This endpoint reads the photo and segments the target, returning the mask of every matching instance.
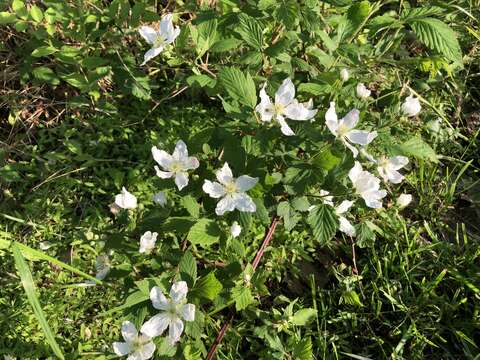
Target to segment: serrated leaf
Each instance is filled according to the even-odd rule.
[[[309,337],[305,339],[303,339],[296,344],[294,348],[293,354],[294,359],[299,360],[312,360],[314,359],[311,338]]]
[[[206,299],[210,300],[214,300],[219,294],[223,287],[219,280],[216,277],[213,271],[205,276],[199,279],[194,287],[191,292],[192,296]]]
[[[243,42],[239,39],[233,38],[226,38],[228,39],[223,39],[214,43],[210,50],[212,52],[225,52],[238,48],[238,46]]]
[[[373,247],[376,237],[376,236],[373,230],[369,227],[367,223],[363,223],[359,225],[357,229],[356,244],[361,248]]]
[[[333,207],[323,204],[315,207],[308,215],[307,222],[313,230],[313,234],[316,239],[322,246],[327,244],[332,239],[336,232],[339,226],[338,219],[336,215]]]
[[[232,289],[232,297],[235,301],[235,306],[237,311],[240,311],[244,309],[254,302],[254,298],[249,287],[248,287],[241,285],[242,286],[237,286]]]
[[[189,287],[193,287],[196,281],[197,275],[197,265],[196,261],[194,257],[190,251],[186,251],[182,257],[179,264],[179,270],[182,280],[186,281]]]
[[[294,325],[300,326],[304,326],[316,316],[317,312],[315,309],[311,308],[305,308],[295,312],[295,313],[292,318],[291,321]]]
[[[298,25],[299,20],[300,16],[300,7],[297,1],[291,0],[287,1],[283,0],[277,8],[274,14],[276,19],[280,22],[284,24],[287,29],[291,29]]]
[[[455,33],[447,24],[440,20],[433,18],[415,18],[408,22],[412,29],[419,39],[422,42],[431,49],[434,50],[443,55],[448,59],[454,62],[461,63],[462,61],[462,53],[461,48]]]
[[[187,239],[193,244],[204,246],[207,246],[217,242],[220,240],[221,232],[220,228],[215,221],[208,219],[200,219],[194,224],[187,235]]]
[[[245,74],[237,68],[231,67],[232,68],[225,67],[220,71],[219,75],[219,79],[221,83],[225,89],[232,98],[249,107],[253,109],[256,105],[257,99],[255,84],[251,76],[248,72]]]
[[[285,230],[290,231],[293,229],[300,219],[300,215],[296,212],[294,210],[290,205],[291,204],[287,201],[283,201],[278,204],[277,209],[277,215],[283,219]]]
[[[416,157],[416,158],[430,161],[437,162],[438,160],[437,156],[434,150],[425,142],[419,137],[415,137],[403,143],[400,147],[404,154]]]
[[[245,14],[239,14],[239,23],[235,30],[242,38],[246,43],[257,50],[261,51],[263,46],[263,30],[259,23],[256,19]]]
[[[185,208],[192,217],[197,218],[199,217],[200,206],[196,200],[196,199],[191,196],[191,195],[187,195],[181,198],[181,205]]]

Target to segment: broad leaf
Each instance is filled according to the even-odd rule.
[[[257,99],[255,84],[250,74],[248,73],[244,74],[242,71],[237,68],[232,67],[230,68],[226,67],[220,72],[219,77],[221,83],[232,98],[249,107],[253,109],[256,105]]]
[[[322,245],[327,245],[329,241],[333,238],[339,226],[337,217],[334,211],[333,207],[326,205],[322,204],[315,207],[309,214],[307,220],[313,231],[313,234],[317,240]]]

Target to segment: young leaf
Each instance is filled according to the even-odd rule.
[[[244,309],[249,305],[254,302],[254,298],[251,292],[250,288],[242,285],[238,285],[232,289],[232,297],[235,301],[235,306],[237,311],[240,311]]]
[[[283,219],[285,230],[290,231],[293,229],[300,219],[300,215],[296,212],[294,210],[290,205],[291,204],[287,201],[283,201],[278,204],[277,209],[277,215]]]
[[[291,322],[295,325],[299,326],[303,326],[305,325],[314,318],[317,313],[316,309],[310,308],[305,308],[296,312],[293,316],[291,320]]]
[[[338,228],[338,219],[334,211],[333,207],[326,205],[322,204],[314,208],[309,214],[307,219],[307,223],[311,226],[314,235],[317,240],[322,245],[326,245],[332,239],[336,232]]]
[[[219,280],[216,277],[213,271],[212,271],[198,281],[195,286],[192,290],[191,294],[192,296],[206,299],[210,300],[214,300],[219,294],[223,287]]]
[[[204,246],[210,245],[219,241],[221,235],[221,231],[215,221],[207,219],[201,219],[193,225],[188,234],[187,239],[193,244]]]
[[[221,83],[232,98],[249,107],[253,109],[256,105],[257,99],[255,84],[250,74],[248,73],[244,74],[242,71],[237,68],[231,67],[226,67],[221,70],[219,77]]]

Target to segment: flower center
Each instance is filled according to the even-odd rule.
[[[183,170],[183,168],[182,164],[178,161],[173,161],[170,166],[170,171],[175,173]]]
[[[378,162],[378,166],[381,167],[386,168],[388,165],[388,159],[385,157],[381,157]]]
[[[343,137],[349,132],[349,128],[343,124],[340,124],[338,128],[337,127],[337,132],[339,137]]]
[[[155,40],[154,39],[153,47],[157,48],[163,46],[165,43],[165,41],[163,37],[161,36],[157,36]]]
[[[283,104],[277,103],[274,106],[274,113],[277,115],[282,115],[284,113],[285,107]]]
[[[231,182],[225,185],[225,190],[227,194],[232,194],[237,192],[237,187],[234,181]]]
[[[135,351],[138,351],[142,349],[146,343],[150,342],[146,339],[142,337],[144,336],[139,336],[130,344],[131,348]]]

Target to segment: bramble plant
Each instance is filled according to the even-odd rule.
[[[439,117],[438,137],[452,127],[427,82],[413,80],[465,72],[461,44],[445,17],[452,5],[385,1],[167,1],[14,1],[0,7],[0,25],[18,34],[15,56],[23,60],[18,70],[21,83],[52,89],[68,104],[67,128],[57,135],[71,158],[54,150],[49,156],[32,149],[32,161],[42,158],[42,167],[79,164],[74,172],[87,170],[94,181],[86,178],[68,186],[80,187],[81,218],[88,212],[89,230],[70,224],[61,229],[62,238],[81,232],[70,245],[78,248],[80,260],[61,261],[45,254],[57,249],[36,250],[15,238],[0,240],[1,248],[10,249],[31,306],[52,352],[59,358],[79,357],[113,358],[114,354],[133,360],[184,358],[189,360],[253,358],[270,359],[359,358],[417,358],[427,357],[456,338],[451,350],[464,346],[464,355],[476,348],[474,330],[478,324],[478,306],[467,304],[480,293],[459,269],[469,268],[462,261],[439,270],[423,270],[434,257],[447,256],[450,246],[441,252],[427,214],[416,210],[432,206],[424,195],[442,158],[430,144],[431,133],[423,130],[428,121]],[[93,334],[83,322],[81,340],[73,340],[75,329],[49,323],[40,304],[30,270],[23,257],[46,260],[87,280],[66,286],[69,296],[97,298],[101,306],[88,316],[105,323]],[[451,313],[468,312],[477,325],[448,328],[447,334],[436,334],[427,312],[436,312],[451,290],[436,296],[436,288],[445,277],[463,298]],[[444,209],[455,200],[456,184],[471,163],[466,161],[453,183],[446,179]],[[466,257],[472,264],[479,254],[464,241],[462,251],[448,261]],[[2,172],[10,185],[20,182],[16,170],[4,167]],[[22,113],[13,106],[8,119],[13,127]],[[53,225],[35,226],[36,231],[56,235]],[[87,259],[95,259],[96,275],[88,275]],[[426,58],[404,47],[413,43],[426,53]],[[33,350],[32,356],[43,356],[51,350]],[[449,138],[466,140],[459,132]],[[16,214],[5,219],[21,222]],[[68,206],[52,202],[52,209]],[[406,314],[400,325],[396,314]],[[236,318],[238,329],[229,332]]]

